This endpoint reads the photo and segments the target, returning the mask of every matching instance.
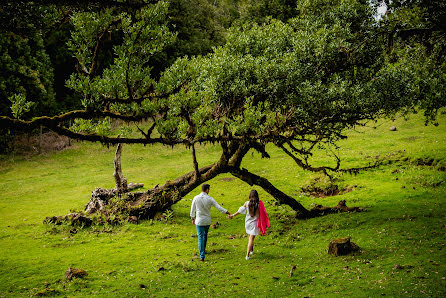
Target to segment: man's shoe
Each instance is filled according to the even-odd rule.
[[[204,258],[200,258],[200,261],[203,262],[204,262]]]

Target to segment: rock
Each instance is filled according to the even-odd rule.
[[[388,129],[391,131],[397,131],[397,128],[394,126],[393,126]]]
[[[329,254],[332,254],[336,256],[342,255],[346,255],[348,254],[359,250],[359,247],[354,243],[350,241],[350,237],[343,237],[345,238],[341,238],[335,239],[330,241],[328,251]]]
[[[69,267],[67,271],[65,273],[65,278],[69,280],[71,280],[74,278],[82,278],[88,275],[88,274],[85,270],[81,269],[73,268]]]
[[[128,221],[129,223],[138,224],[138,218],[135,216],[129,216]]]
[[[294,270],[298,267],[295,265],[293,265],[290,270],[289,277],[292,277],[294,272]]]

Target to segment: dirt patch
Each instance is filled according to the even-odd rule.
[[[40,138],[39,134],[35,135],[25,134],[15,137],[13,142],[13,146],[16,152],[22,154],[29,154],[29,155],[47,152],[60,151],[71,145],[71,143],[68,137],[59,135],[53,132],[44,132]]]
[[[336,180],[331,180],[325,176],[317,176],[301,187],[301,191],[305,194],[311,196],[319,198],[323,198],[331,196],[341,195],[353,191],[357,187],[356,185],[352,186],[342,186],[338,185]]]
[[[427,157],[423,158],[418,158],[414,160],[415,165],[422,166],[430,166],[434,165],[437,161],[433,158]]]
[[[414,141],[418,139],[420,139],[420,137],[416,136],[412,136],[407,138],[404,140],[409,141]]]
[[[230,182],[234,180],[234,178],[230,177],[223,177],[225,178],[220,178],[219,181]]]

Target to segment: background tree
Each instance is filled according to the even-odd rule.
[[[261,24],[268,18],[273,18],[285,22],[289,19],[298,16],[297,4],[295,4],[299,1],[293,0],[241,0],[238,4],[239,9],[240,13],[240,20],[243,22],[255,22]]]
[[[418,89],[415,95],[419,100],[419,106],[424,110],[428,120],[434,121],[436,112],[438,109],[446,104],[443,89],[446,82],[446,65],[445,61],[446,39],[446,5],[445,1],[431,0],[425,1],[381,1],[376,4],[384,3],[387,8],[387,12],[379,22],[386,37],[388,58],[389,63],[400,64],[416,72],[416,80],[414,83]]]
[[[56,103],[53,85],[54,76],[51,61],[45,47],[44,32],[41,28],[45,28],[54,22],[56,14],[54,10],[46,6],[40,7],[24,2],[13,3],[8,0],[0,4],[0,87],[0,114],[11,116],[19,110],[13,112],[11,105],[17,106],[22,102],[28,105],[18,116],[27,118],[46,113],[53,115],[56,111]],[[8,150],[12,135],[7,128],[1,127],[0,132],[0,153]]]
[[[420,93],[420,76],[433,68],[421,69],[398,51],[389,57],[386,28],[376,23],[373,11],[366,1],[341,1],[320,0],[298,2],[299,15],[286,23],[272,19],[263,25],[247,24],[229,30],[226,44],[216,48],[209,55],[178,59],[158,80],[153,74],[153,58],[175,40],[175,35],[170,32],[166,20],[168,5],[164,2],[148,5],[133,11],[126,11],[110,8],[97,12],[74,13],[71,19],[74,27],[69,45],[77,59],[77,71],[66,84],[82,96],[82,110],[73,111],[54,117],[41,117],[28,121],[0,117],[2,125],[25,127],[44,125],[60,134],[81,140],[99,141],[105,144],[129,143],[174,145],[184,145],[191,150],[193,171],[146,192],[129,193],[125,209],[130,215],[153,217],[155,213],[168,208],[200,184],[222,173],[229,173],[252,185],[259,185],[280,202],[291,206],[302,217],[319,216],[320,210],[309,211],[295,200],[278,189],[266,179],[242,167],[243,157],[252,149],[267,157],[266,144],[271,144],[281,149],[299,166],[307,170],[327,173],[341,171],[340,160],[332,149],[346,130],[372,120],[411,110],[427,102],[434,103],[425,105],[427,115],[434,116],[437,108],[445,104],[438,99],[444,98],[444,88],[432,85],[435,81],[423,81],[426,87]],[[218,143],[222,151],[220,158],[213,164],[199,167],[195,152],[196,143]],[[124,120],[135,124],[137,136],[121,131],[119,136],[108,133],[103,120],[107,118]],[[109,35],[117,37],[113,50],[113,62],[109,65],[98,67],[99,54],[104,48],[104,38]],[[317,147],[324,147],[333,159],[322,165],[315,165],[311,163],[312,150]],[[104,201],[93,206],[104,206],[112,194],[103,196],[99,195],[91,199]],[[76,125],[70,128],[64,125],[67,119],[77,119]],[[93,129],[88,127],[92,120],[98,121]]]
[[[170,0],[168,11],[168,26],[171,32],[177,32],[177,37],[173,43],[167,46],[164,50],[153,57],[152,62],[154,69],[153,73],[157,76],[169,66],[173,64],[176,59],[181,57],[188,56],[206,55],[211,52],[213,47],[220,46],[225,43],[225,32],[239,16],[238,10],[235,1],[219,0],[221,1],[205,0]]]
[[[10,98],[13,94],[22,94],[35,102],[30,115],[38,115],[44,113],[54,113],[56,104],[53,86],[53,68],[45,47],[43,32],[40,28],[46,27],[54,22],[56,12],[52,9],[48,7],[41,7],[29,5],[25,3],[14,4],[9,2],[5,2],[1,4],[1,20],[2,22],[0,34],[1,43],[0,48],[2,54],[0,62],[0,68],[2,71],[0,75],[0,111],[2,115],[12,115]],[[46,17],[34,17],[38,15],[43,15]]]

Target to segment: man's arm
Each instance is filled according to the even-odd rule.
[[[212,197],[210,197],[212,204],[212,205],[222,213],[224,213],[230,215],[231,213],[227,210],[219,205]]]
[[[196,208],[196,204],[195,197],[192,202],[190,214],[191,220],[193,225],[194,224],[195,226],[195,222]]]

